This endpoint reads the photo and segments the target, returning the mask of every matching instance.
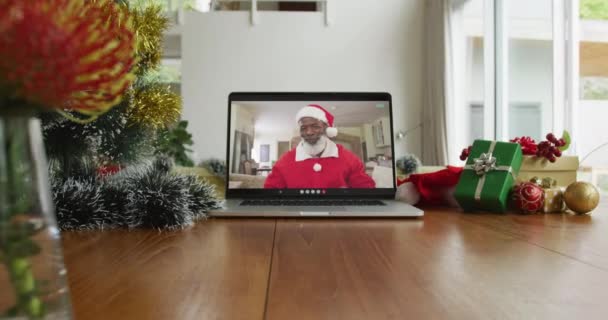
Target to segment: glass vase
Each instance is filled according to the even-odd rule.
[[[60,244],[60,238],[55,219],[51,197],[41,130],[40,120],[33,115],[13,114],[0,114],[0,319],[70,319],[72,314]]]

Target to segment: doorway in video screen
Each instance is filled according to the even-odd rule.
[[[390,116],[389,103],[385,101],[238,101],[231,104],[230,135],[230,162],[229,189],[308,188],[314,187],[333,188],[393,188],[392,148],[390,133]],[[321,120],[321,124],[332,121],[327,119],[333,117],[333,125],[337,130],[337,134],[333,137],[327,131],[320,133],[319,142],[313,145],[302,139],[305,130],[312,130],[295,121],[298,114],[317,120]],[[335,150],[343,150],[336,154]]]

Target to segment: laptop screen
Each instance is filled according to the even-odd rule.
[[[229,134],[227,170],[228,174],[227,192],[245,190],[246,194],[268,194],[309,196],[375,194],[380,194],[384,191],[394,195],[395,181],[390,94],[310,94],[236,94],[232,93],[229,103]]]

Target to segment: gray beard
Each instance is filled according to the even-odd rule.
[[[312,156],[316,156],[322,152],[323,152],[326,147],[328,138],[324,135],[319,138],[319,139],[315,144],[311,144],[307,142],[304,140],[302,140],[302,145],[304,150],[308,155]]]

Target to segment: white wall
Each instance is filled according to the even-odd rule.
[[[362,127],[363,126],[359,127],[342,127],[339,129],[339,133],[351,135],[351,136],[362,137],[363,139]]]
[[[254,142],[252,158],[257,162],[264,166],[270,166],[273,161],[278,161],[278,141],[291,141],[292,137],[297,134],[293,133],[285,133],[280,135],[272,134],[256,134]],[[268,144],[270,146],[269,155],[269,162],[260,162],[260,145],[264,144]]]
[[[231,116],[231,122],[234,128],[230,134],[230,145],[233,146],[235,137],[234,131],[236,130],[243,132],[252,136],[255,136],[255,123],[252,115],[246,110],[237,104],[233,104]],[[220,134],[207,133],[210,139],[215,139],[222,138]],[[196,126],[198,124],[190,122]],[[224,156],[220,158],[225,157],[225,149],[224,152]],[[223,130],[226,132],[227,128]]]
[[[375,141],[374,139],[372,125],[370,124],[364,124],[363,128],[365,141],[367,142],[366,145],[366,149],[368,157],[372,157],[377,154],[379,153],[379,152],[375,145]]]
[[[333,0],[332,7],[333,24],[326,28],[322,12],[259,12],[259,25],[251,26],[248,12],[214,12],[204,13],[190,12],[186,14],[182,40],[182,91],[184,103],[183,117],[191,124],[196,160],[211,157],[225,158],[225,153],[228,94],[233,91],[387,91],[392,93],[395,119],[395,131],[414,128],[420,121],[424,0],[389,0],[379,1],[357,0]],[[403,140],[396,141],[396,156],[406,151],[420,154],[420,132],[416,129]]]

